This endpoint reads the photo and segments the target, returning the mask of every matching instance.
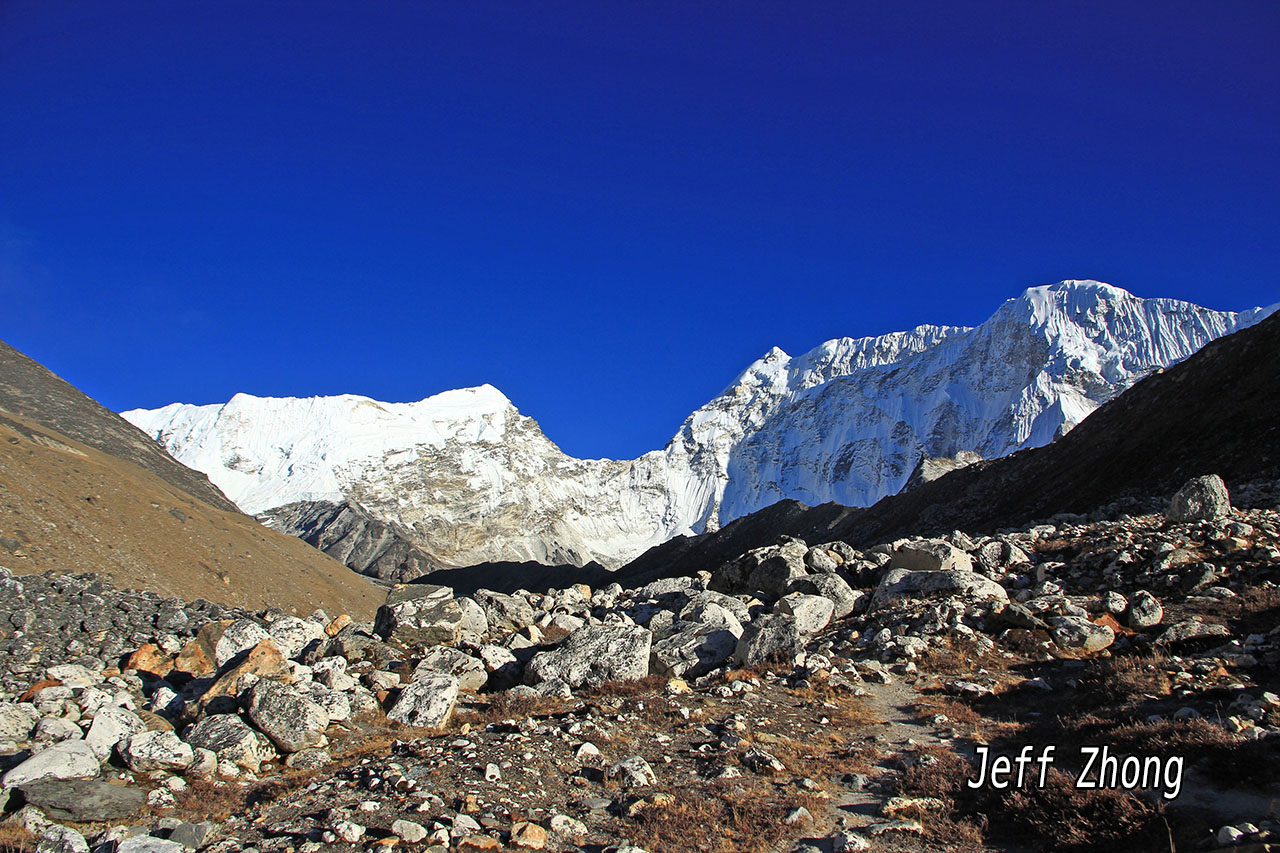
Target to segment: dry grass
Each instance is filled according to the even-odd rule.
[[[608,682],[597,687],[586,690],[583,695],[588,698],[634,697],[661,694],[665,689],[668,678],[661,675],[651,674],[642,678],[628,680]]]
[[[512,694],[508,692],[490,694],[487,703],[469,703],[467,707],[456,710],[451,721],[451,728],[456,729],[467,723],[474,728],[481,728],[492,724],[514,719],[519,720],[534,717],[545,717],[564,712],[569,705],[563,700],[549,696]]]
[[[917,665],[922,671],[942,675],[960,675],[970,677],[982,668],[993,673],[1000,673],[1007,670],[1010,662],[997,648],[980,652],[972,641],[960,637],[950,636],[945,639],[941,648],[931,647],[917,660]]]
[[[640,811],[625,831],[633,844],[665,853],[763,853],[774,849],[794,834],[795,829],[782,820],[791,809],[802,806],[816,815],[821,807],[821,799],[809,792],[791,791],[781,794],[762,786],[751,789],[725,782],[674,790],[674,802],[664,807],[654,807]]]
[[[1014,839],[1022,846],[1051,853],[1083,853],[1096,850],[1159,851],[1166,853],[1171,849],[1170,832],[1161,807],[1118,789],[1075,789],[1076,776],[1058,769],[1050,769],[1043,789],[1029,779],[1027,787],[1002,790],[969,788],[966,783],[977,775],[969,761],[937,746],[923,751],[933,759],[908,768],[899,781],[899,795],[933,797],[944,803],[944,809],[924,822],[927,838],[949,845],[947,849],[977,848],[984,839]]]
[[[1169,826],[1164,817],[1162,808],[1132,794],[1112,789],[1075,789],[1076,777],[1063,771],[1049,770],[1045,787],[1029,787],[1011,791],[999,800],[999,807],[993,819],[1009,829],[1011,834],[1024,842],[1029,841],[1048,853],[1085,853],[1098,850],[1153,851],[1168,853],[1174,849]]]
[[[234,816],[244,814],[250,791],[249,787],[231,783],[218,783],[196,779],[189,782],[187,788],[175,795],[176,805],[173,815],[179,819],[195,822],[206,820],[217,823],[222,823]]]
[[[29,831],[13,823],[0,824],[0,853],[32,853],[37,847],[37,839]]]

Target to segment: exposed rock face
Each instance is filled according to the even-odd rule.
[[[1231,503],[1226,485],[1218,475],[1213,474],[1194,478],[1187,483],[1173,496],[1166,516],[1170,522],[1179,523],[1204,520],[1215,520],[1229,515],[1231,511]]]
[[[961,451],[953,457],[933,457],[923,456],[912,471],[903,487],[902,491],[908,491],[928,482],[935,480],[950,472],[982,461],[982,455],[972,451]]]
[[[733,653],[733,660],[737,665],[747,667],[766,665],[779,666],[793,665],[796,657],[803,649],[803,641],[794,617],[777,612],[757,618],[745,627]]]
[[[239,394],[223,406],[175,406],[124,414],[183,462],[206,473],[246,511],[257,512],[305,500],[358,504],[374,518],[410,531],[415,545],[444,564],[467,565],[500,559],[615,566],[674,536],[711,530],[782,499],[863,507],[902,490],[918,460],[973,452],[990,459],[1049,442],[1151,371],[1185,358],[1209,341],[1256,321],[1260,314],[1216,312],[1169,299],[1140,299],[1104,283],[1070,281],[1027,290],[977,328],[927,326],[873,338],[832,340],[795,359],[776,348],[745,369],[723,392],[691,415],[665,448],[628,461],[574,459],[565,455],[502,394],[490,386],[452,391],[415,403],[383,403],[360,397],[261,399]],[[377,549],[352,547],[358,564]]]
[[[389,581],[404,583],[444,567],[441,562],[414,544],[414,533],[397,523],[381,521],[353,502],[334,503],[326,501],[312,502],[302,501],[266,510],[258,515],[259,520],[276,530],[300,538],[361,574]]]

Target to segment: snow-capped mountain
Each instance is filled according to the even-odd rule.
[[[1211,340],[1262,319],[1270,311],[1221,312],[1170,299],[1143,299],[1101,282],[1066,281],[1029,289],[976,328],[929,326],[868,338],[831,340],[795,359],[776,348],[748,367],[726,390],[691,415],[666,447],[630,461],[576,459],[566,455],[491,385],[446,392],[415,403],[382,403],[354,395],[309,399],[236,396],[226,404],[129,411],[123,416],[162,443],[180,461],[204,473],[242,508],[252,513],[303,501],[351,502],[414,533],[419,547],[447,564],[462,565],[494,560],[619,564],[673,536],[711,529],[781,499],[866,505],[901,489],[921,457],[945,457],[972,450],[988,458],[1047,443],[1151,371],[1181,360]]]

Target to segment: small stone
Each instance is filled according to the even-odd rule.
[[[510,840],[510,846],[520,849],[527,849],[540,850],[545,848],[548,839],[546,830],[537,824],[529,821],[521,821],[514,824],[511,829]]]
[[[649,764],[642,756],[631,756],[610,766],[606,771],[606,779],[618,779],[624,788],[652,786],[657,785],[657,777]]]
[[[429,834],[427,829],[420,824],[407,820],[399,819],[392,822],[391,830],[396,836],[408,843],[413,844],[418,843],[426,839]]]

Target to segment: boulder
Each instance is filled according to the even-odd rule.
[[[484,612],[490,628],[500,628],[506,631],[514,631],[532,624],[536,617],[534,609],[522,596],[510,595],[483,589],[477,591],[472,597]]]
[[[261,763],[274,757],[273,751],[264,737],[255,731],[235,714],[221,714],[209,716],[190,727],[185,734],[185,740],[193,747],[205,749],[215,753],[219,761],[225,761],[256,774],[260,772]]]
[[[270,636],[266,630],[255,621],[247,619],[239,619],[226,626],[223,632],[214,645],[215,664],[220,668],[225,666],[237,656],[252,649]]]
[[[940,539],[923,539],[904,543],[895,549],[887,566],[887,570],[903,569],[913,572],[945,572],[956,571],[972,573],[973,569],[972,560],[968,554],[947,541]]]
[[[408,726],[426,728],[440,728],[447,722],[456,703],[459,688],[457,679],[450,675],[427,673],[402,689],[394,705],[386,716],[389,721]]]
[[[269,679],[288,683],[292,678],[290,667],[273,640],[267,637],[243,655],[241,660],[220,675],[214,683],[199,699],[200,707],[216,711],[229,711],[237,707],[237,696],[253,682],[262,679]]]
[[[352,699],[348,693],[334,689],[316,681],[309,681],[294,685],[295,690],[320,705],[328,716],[331,723],[338,722],[344,722],[350,719],[352,715]]]
[[[866,594],[860,591],[856,591],[838,574],[816,574],[792,580],[788,586],[787,592],[821,596],[831,601],[833,608],[832,618],[839,619],[849,615],[855,611],[862,600],[866,598]]]
[[[194,760],[194,749],[171,731],[146,731],[134,735],[121,745],[120,752],[127,765],[135,772],[162,770],[173,772],[182,771],[191,766]]]
[[[100,775],[100,763],[98,757],[84,740],[66,740],[35,754],[4,774],[0,782],[5,788],[21,787],[28,783],[46,779],[64,780],[69,779],[93,779]]]
[[[1114,641],[1116,635],[1110,627],[1093,623],[1083,617],[1065,615],[1047,618],[1055,643],[1062,648],[1087,652],[1097,652],[1109,647]]]
[[[825,597],[797,592],[792,592],[780,599],[775,608],[775,612],[791,616],[795,619],[797,631],[803,636],[815,634],[825,628],[832,618],[834,610],[833,602]]]
[[[29,703],[0,702],[0,741],[22,742],[28,740],[31,736],[34,728],[39,719],[39,712]]]
[[[810,548],[801,540],[783,537],[778,544],[751,550],[741,557],[724,565],[713,574],[709,587],[715,591],[731,593],[758,593],[767,598],[775,599],[785,594],[787,585],[792,579],[810,574],[804,560]]]
[[[111,784],[102,780],[56,779],[44,779],[23,784],[19,787],[27,803],[35,806],[52,819],[80,822],[110,822],[122,820],[140,811],[147,801],[144,790]]]
[[[117,706],[104,706],[98,710],[84,739],[86,743],[93,751],[100,761],[104,761],[110,756],[113,749],[120,742],[135,734],[147,730],[147,725],[137,714]]]
[[[484,687],[488,680],[488,674],[484,662],[458,649],[446,646],[436,646],[429,651],[415,669],[413,679],[415,680],[422,674],[434,672],[452,675],[457,678],[460,689],[475,692]]]
[[[1228,491],[1224,482],[1217,474],[1195,477],[1187,482],[1174,496],[1166,513],[1166,520],[1175,523],[1184,523],[1205,520],[1214,520],[1229,516],[1232,508]]]
[[[1164,613],[1162,605],[1156,597],[1148,591],[1140,590],[1131,597],[1128,604],[1127,619],[1129,627],[1136,629],[1144,629],[1154,627],[1162,621]]]
[[[416,584],[393,590],[376,614],[374,630],[384,639],[405,647],[424,647],[457,642],[465,638],[477,638],[485,633],[488,623],[483,609],[474,601],[468,598],[452,598],[452,589],[425,584]]]
[[[794,666],[797,655],[803,651],[803,642],[794,617],[780,613],[771,613],[758,618],[744,628],[733,653],[733,660],[737,665],[746,667],[768,665],[790,667]]]
[[[597,686],[606,682],[639,679],[649,674],[652,633],[647,629],[632,625],[608,624],[581,628],[571,634],[556,648],[536,654],[526,666],[525,683],[532,684],[558,679],[575,688],[581,685]]]
[[[284,616],[270,623],[267,629],[270,637],[274,640],[285,658],[294,659],[311,643],[327,639],[324,627],[316,622],[291,616]]]
[[[824,547],[814,546],[807,551],[804,560],[805,564],[811,572],[826,574],[833,573],[837,571],[843,560],[837,560],[837,556]]]
[[[305,749],[325,746],[328,742],[324,733],[330,722],[329,715],[321,705],[289,686],[265,678],[254,684],[249,695],[248,716],[282,753],[292,753]]]
[[[1206,623],[1198,619],[1193,618],[1176,623],[1165,630],[1155,642],[1159,645],[1170,645],[1192,640],[1226,637],[1230,636],[1230,631],[1223,625],[1212,623]]]
[[[671,633],[651,645],[650,668],[653,673],[672,677],[698,677],[723,664],[731,657],[743,629],[735,615],[718,604],[709,602],[699,607],[685,610]]]
[[[926,598],[937,595],[956,596],[979,600],[1008,601],[1008,595],[1004,588],[997,583],[972,571],[960,570],[911,570],[904,568],[894,568],[886,574],[875,591],[868,606],[869,613],[901,599]]]

